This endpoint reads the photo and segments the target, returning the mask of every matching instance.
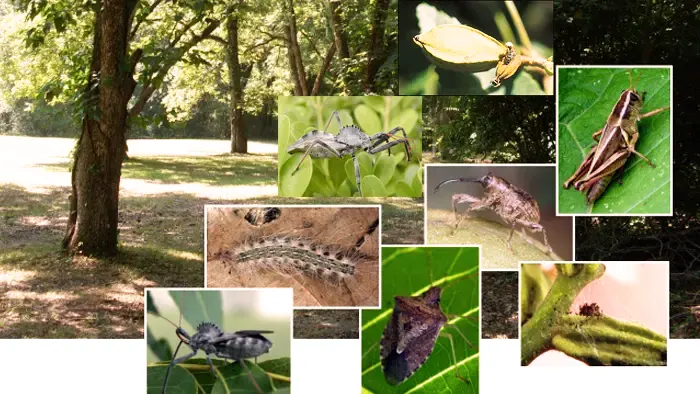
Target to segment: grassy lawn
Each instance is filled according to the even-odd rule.
[[[69,153],[74,143],[71,139],[0,136],[0,167],[0,283],[0,338],[143,338],[143,289],[147,287],[203,287],[203,204],[259,203],[264,204],[383,204],[383,243],[423,243],[423,220],[422,199],[328,199],[278,198],[276,184],[277,164],[275,144],[251,142],[251,155],[226,155],[229,141],[169,140],[129,140],[130,158],[124,165],[121,181],[119,222],[120,254],[110,258],[69,257],[60,248],[67,220],[70,189]]]

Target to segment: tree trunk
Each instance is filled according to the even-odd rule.
[[[298,77],[298,83],[301,89],[301,93],[304,97],[308,95],[308,90],[307,79],[304,68],[303,62],[297,37],[297,30],[295,14],[294,13],[293,0],[288,0],[287,4],[288,6],[288,17],[289,39],[289,46],[291,49]]]
[[[104,0],[101,12],[98,4],[96,10],[93,55],[89,80],[86,92],[88,98],[97,100],[97,104],[86,104],[82,130],[75,153],[72,175],[72,190],[68,228],[63,244],[70,252],[88,255],[111,255],[117,252],[119,187],[122,164],[125,152],[125,142],[127,103],[135,84],[129,71],[120,66],[126,63],[128,21],[136,1],[116,0]],[[99,86],[95,87],[97,74],[99,73]]]
[[[323,63],[320,69],[312,89],[311,95],[314,96],[318,95],[319,90],[325,73],[328,69],[333,58],[336,48],[334,45],[330,45],[328,51],[326,55]]]
[[[243,116],[243,94],[241,84],[241,68],[239,63],[238,44],[238,16],[237,12],[228,15],[226,23],[227,33],[227,42],[226,49],[229,74],[230,98],[230,117],[231,153],[247,153],[247,136]]]
[[[373,16],[373,22],[371,28],[370,48],[369,53],[370,54],[364,86],[365,91],[375,91],[375,81],[376,75],[385,57],[384,50],[384,36],[385,22],[388,11],[389,0],[376,0],[376,5]]]
[[[290,73],[294,82],[294,96],[302,96],[303,92],[302,85],[300,80],[295,57],[291,42],[291,29],[288,24],[284,29],[285,31],[287,47],[287,52],[290,68]]]
[[[347,40],[344,32],[339,8],[340,2],[339,0],[330,0],[329,4],[330,8],[332,24],[333,26],[335,46],[340,58],[348,58],[350,57]]]

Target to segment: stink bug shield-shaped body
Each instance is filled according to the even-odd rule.
[[[586,203],[591,206],[605,191],[612,180],[617,175],[622,175],[626,162],[633,153],[654,169],[655,165],[643,154],[636,150],[636,145],[639,138],[638,123],[641,119],[655,115],[668,109],[671,107],[664,107],[642,114],[644,92],[637,91],[632,81],[632,73],[628,69],[629,87],[622,92],[602,129],[594,133],[592,137],[596,143],[584,158],[583,162],[574,173],[562,186],[566,189],[573,187],[586,195]]]
[[[396,385],[408,379],[425,361],[432,352],[441,329],[449,319],[441,310],[439,304],[441,291],[440,287],[431,287],[428,291],[416,297],[396,296],[394,309],[381,341],[380,356],[385,377],[390,384]]]
[[[308,156],[312,158],[341,158],[348,155],[352,157],[354,165],[357,189],[362,197],[360,168],[356,156],[358,152],[363,151],[372,154],[387,150],[391,153],[390,148],[400,144],[404,144],[407,162],[411,160],[411,152],[409,142],[406,133],[402,127],[397,127],[386,133],[381,132],[373,135],[367,135],[358,127],[353,125],[343,126],[338,112],[334,111],[323,130],[314,130],[304,135],[287,148],[287,154],[303,153],[302,157],[292,174],[293,175],[298,171],[304,159]],[[337,121],[340,132],[336,135],[326,131],[334,117]],[[399,131],[404,137],[394,137]]]
[[[545,245],[548,249],[548,253],[552,253],[544,227],[539,224],[540,218],[539,207],[536,200],[527,192],[503,179],[490,173],[480,178],[461,178],[446,180],[437,185],[434,190],[435,194],[445,184],[457,182],[471,182],[480,183],[485,191],[485,195],[482,199],[466,194],[454,194],[451,199],[456,221],[455,231],[469,211],[481,209],[490,209],[500,216],[508,225],[512,226],[507,243],[508,247],[512,252],[511,241],[516,225],[522,225],[522,236],[528,243],[532,242],[526,237],[525,227],[534,232],[542,232]],[[460,215],[457,211],[458,204],[467,202],[472,203],[468,209]]]
[[[385,284],[382,291],[386,306],[380,311],[363,311],[363,388],[373,392],[409,392],[414,388],[420,387],[426,392],[443,392],[448,388],[454,392],[478,392],[478,351],[475,345],[478,340],[478,272],[479,250],[475,247],[442,247],[416,248],[406,247],[396,248],[383,248],[383,275],[394,278],[391,284]],[[391,388],[398,385],[399,389]]]

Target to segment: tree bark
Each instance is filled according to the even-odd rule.
[[[297,37],[297,30],[295,14],[294,13],[293,0],[287,0],[288,12],[289,48],[291,48],[293,60],[295,64],[298,77],[298,83],[300,86],[302,95],[307,97],[308,93],[307,78],[304,70],[303,61]]]
[[[77,143],[73,160],[72,179],[72,193],[70,199],[70,209],[66,232],[62,247],[71,253],[98,256],[114,255],[117,251],[118,237],[118,209],[121,168],[126,148],[127,117],[138,115],[151,95],[164,79],[170,69],[190,48],[213,32],[220,22],[211,20],[200,36],[176,49],[176,55],[164,63],[154,78],[144,87],[136,104],[128,111],[127,106],[137,84],[132,75],[142,53],[139,48],[131,57],[127,57],[129,25],[138,0],[104,0],[96,2],[92,60],[88,80],[83,97],[84,113],[81,135]]]
[[[334,40],[337,52],[340,58],[348,58],[350,57],[347,40],[344,32],[339,8],[340,2],[339,0],[330,0],[329,3],[334,34]]]
[[[312,89],[311,95],[314,96],[318,95],[318,92],[325,73],[328,69],[335,53],[336,49],[335,45],[330,45],[328,51],[326,55],[323,63],[316,78],[314,85]]]
[[[284,29],[285,31],[287,47],[287,52],[290,68],[290,73],[292,78],[294,82],[294,96],[302,96],[303,92],[302,85],[300,80],[295,57],[291,42],[291,29],[288,24]]]
[[[97,3],[91,70],[86,90],[87,101],[81,135],[77,144],[72,175],[72,194],[70,204],[71,209],[66,236],[62,245],[71,252],[89,255],[111,255],[117,253],[119,188],[122,162],[125,152],[125,140],[127,104],[135,85],[130,71],[119,66],[127,63],[127,38],[130,16],[137,1],[115,0],[104,0],[101,12]],[[99,72],[99,82],[95,79]]]
[[[238,34],[238,14],[239,10],[235,11],[237,12],[229,14],[226,22],[227,34],[226,56],[229,73],[230,99],[229,109],[230,111],[230,121],[231,153],[247,153],[247,136],[243,119],[243,93],[241,85],[241,69],[239,61]]]
[[[375,91],[375,80],[378,70],[385,58],[384,47],[384,37],[385,23],[389,5],[389,0],[376,0],[376,6],[373,15],[373,22],[371,27],[370,46],[369,54],[370,54],[364,86],[365,91]]]

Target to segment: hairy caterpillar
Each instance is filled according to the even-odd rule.
[[[315,279],[320,279],[333,283],[337,283],[344,279],[355,275],[356,265],[361,257],[360,253],[352,250],[348,250],[332,245],[321,245],[304,238],[272,237],[245,242],[233,249],[232,253],[226,261],[230,266],[230,275],[235,264],[247,264],[255,268],[260,268],[275,271],[281,274],[290,275],[301,273]]]

